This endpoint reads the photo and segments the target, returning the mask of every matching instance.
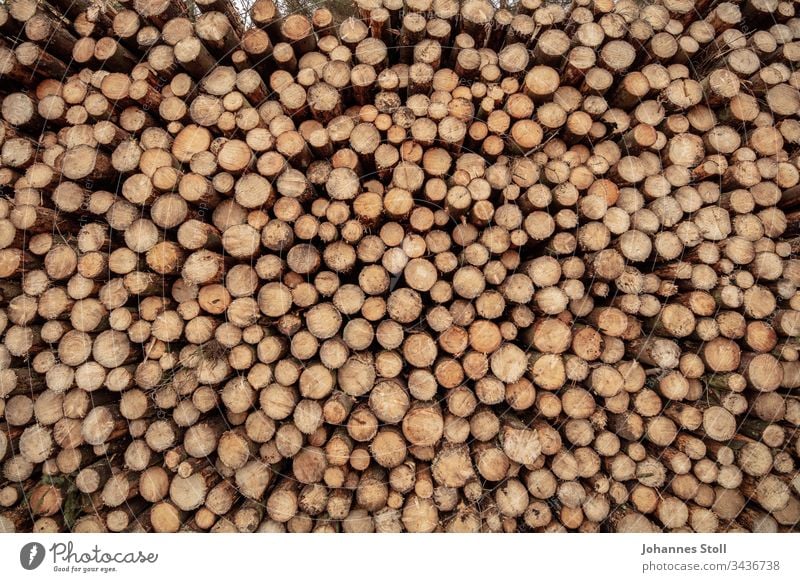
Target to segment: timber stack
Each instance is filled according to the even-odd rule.
[[[800,2],[787,0],[576,0],[570,5],[524,0],[511,12],[481,0],[358,0],[351,17],[337,23],[329,9],[281,15],[272,0],[256,0],[245,19],[228,0],[6,0],[0,14],[0,531],[225,532],[795,531],[800,517],[800,72]]]

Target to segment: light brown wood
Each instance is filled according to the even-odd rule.
[[[229,0],[136,0],[109,7],[91,2],[12,0],[0,7],[0,75],[6,81],[0,111],[0,531],[471,531],[790,531],[800,515],[797,478],[800,367],[797,232],[800,192],[796,19],[790,2],[578,1],[569,6],[525,0],[508,9],[484,0],[358,0],[348,14],[328,6],[284,15],[273,0],[254,1],[247,20]],[[87,500],[76,511],[70,481]]]

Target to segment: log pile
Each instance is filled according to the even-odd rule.
[[[335,24],[328,9],[281,16],[272,0],[256,0],[246,20],[225,0],[137,0],[7,0],[0,10],[0,531],[539,532],[580,531],[796,531],[800,513],[800,259],[800,73],[800,18],[795,1],[577,0],[570,6],[521,0],[513,13],[482,0],[358,0],[353,17]]]

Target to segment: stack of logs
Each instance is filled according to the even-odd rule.
[[[522,0],[514,12],[477,0],[359,0],[351,17],[337,24],[328,9],[281,16],[272,0],[257,0],[245,19],[225,0],[119,0],[8,0],[0,6],[0,531],[428,532],[793,531],[800,520],[800,226],[800,18],[797,0],[575,0],[571,6]]]

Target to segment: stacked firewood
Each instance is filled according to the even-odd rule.
[[[351,17],[337,24],[327,8],[281,16],[272,0],[257,0],[245,19],[228,0],[6,0],[0,14],[0,531],[229,532],[793,531],[800,520],[800,259],[800,19],[797,0],[576,0],[570,5],[521,0],[513,12],[480,0],[358,0]]]

